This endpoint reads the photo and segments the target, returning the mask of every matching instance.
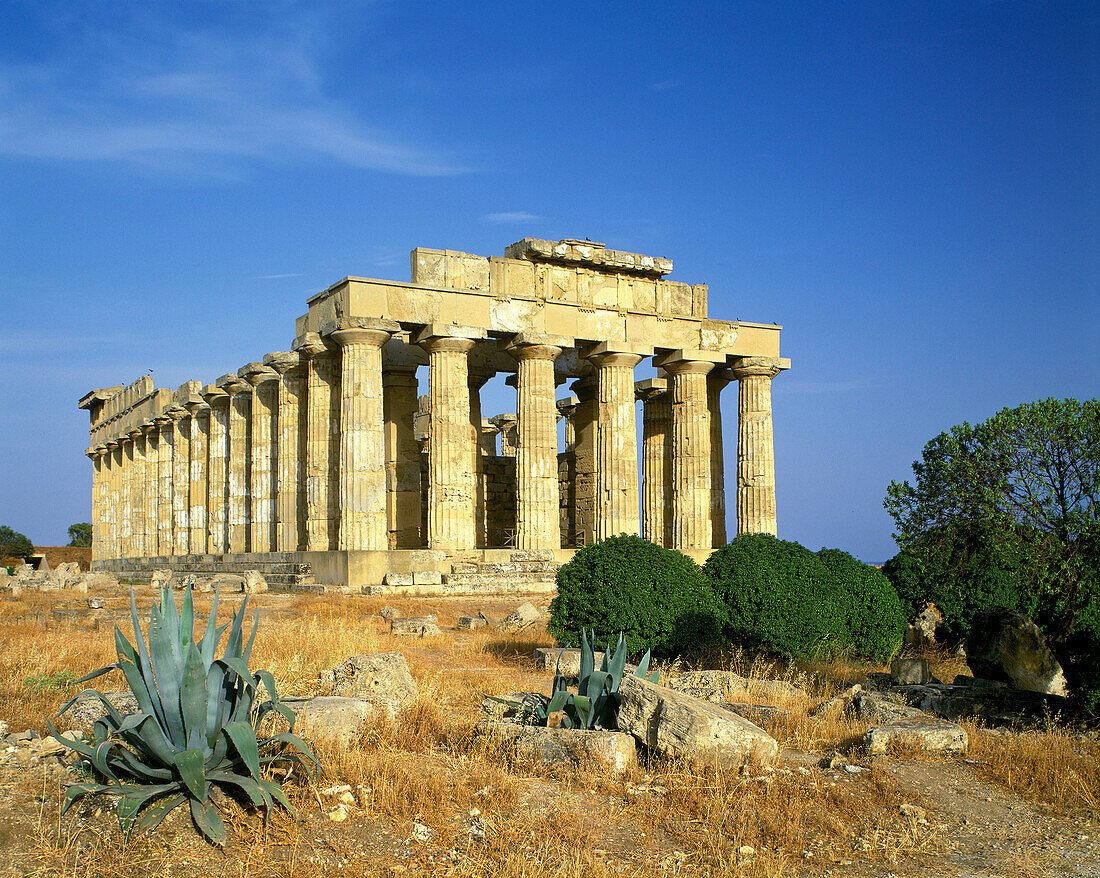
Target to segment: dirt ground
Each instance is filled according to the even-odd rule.
[[[654,875],[837,876],[1100,876],[1100,804],[1094,799],[1100,747],[1062,732],[1043,740],[1072,759],[1084,793],[1061,802],[1052,794],[1025,795],[991,750],[1013,736],[984,739],[966,758],[946,759],[904,754],[867,758],[852,749],[837,768],[822,768],[822,753],[842,746],[860,729],[814,726],[812,717],[799,718],[799,727],[768,728],[786,748],[776,766],[722,774],[645,756],[638,770],[623,779],[517,763],[506,754],[487,750],[471,734],[481,696],[519,689],[549,690],[550,674],[535,669],[530,650],[551,642],[543,630],[510,634],[453,630],[459,615],[504,616],[519,601],[428,598],[418,600],[320,599],[268,594],[256,602],[271,640],[257,643],[256,667],[272,667],[284,694],[305,694],[316,671],[355,651],[403,651],[423,693],[417,707],[392,725],[368,730],[356,748],[319,751],[326,775],[316,783],[288,783],[298,816],[274,813],[266,831],[259,817],[227,805],[231,832],[224,850],[200,840],[183,810],[177,812],[156,831],[124,842],[106,800],[88,800],[58,820],[59,799],[68,775],[47,763],[9,762],[0,767],[0,877],[30,876],[371,875],[643,876]],[[31,662],[19,644],[106,640],[112,627],[91,618],[57,621],[44,604],[71,598],[38,596],[32,604],[1,599],[0,716],[17,732],[45,710],[28,706],[25,674]],[[436,611],[445,634],[434,639],[393,638],[377,611],[390,602],[407,615]],[[339,783],[367,791],[342,822],[331,820],[332,800],[321,791]],[[129,598],[109,595],[103,622],[121,614]],[[316,623],[322,633],[316,641],[303,634]],[[67,689],[42,701],[55,706]]]
[[[57,567],[60,563],[77,561],[80,565],[82,570],[90,570],[91,552],[91,547],[51,546],[36,546],[34,550],[36,554],[44,554],[52,569]],[[23,563],[23,558],[0,558],[0,566],[17,566]]]

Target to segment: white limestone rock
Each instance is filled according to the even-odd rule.
[[[333,691],[335,695],[385,703],[396,707],[418,696],[418,687],[410,672],[404,656],[398,652],[352,656],[332,670]]]
[[[980,613],[973,621],[966,643],[967,663],[977,677],[1003,681],[1016,688],[1066,697],[1069,693],[1063,670],[1046,643],[1041,631],[1027,616],[998,606]]]
[[[366,724],[376,721],[387,713],[388,706],[359,698],[336,696],[320,696],[306,699],[283,699],[283,704],[296,713],[294,732],[307,741],[332,740],[344,747],[350,747],[357,742]]]
[[[968,738],[966,731],[955,723],[928,717],[912,717],[869,728],[863,737],[863,746],[868,755],[885,755],[894,742],[914,745],[927,753],[946,756],[963,755],[967,752]]]
[[[259,594],[268,592],[268,585],[264,576],[257,570],[247,570],[244,574],[244,591],[248,594]]]
[[[668,755],[685,757],[700,765],[741,765],[751,760],[765,763],[773,761],[779,753],[778,744],[770,735],[746,719],[710,703],[627,674],[620,685],[619,729],[630,733],[652,750]]]
[[[536,607],[528,602],[518,607],[495,626],[498,630],[510,632],[518,632],[541,620],[541,615]]]
[[[475,734],[514,753],[517,757],[531,759],[547,765],[564,767],[572,769],[593,768],[602,773],[620,776],[637,767],[637,754],[635,740],[631,735],[613,731],[552,728],[518,725],[513,722],[485,720],[477,724]]]

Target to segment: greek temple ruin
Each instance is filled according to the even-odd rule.
[[[706,285],[667,281],[671,260],[609,249],[591,241],[525,239],[507,247],[503,259],[419,247],[411,252],[411,284],[349,276],[309,299],[288,351],[271,352],[209,383],[190,380],[175,390],[155,387],[151,377],[87,393],[78,404],[90,413],[90,457],[93,463],[93,567],[133,578],[160,568],[203,574],[257,569],[290,588],[342,587],[355,592],[471,593],[483,590],[553,590],[554,570],[580,546],[611,535],[633,533],[701,560],[727,540],[725,458],[722,440],[722,390],[737,381],[736,532],[777,532],[770,381],[791,362],[779,356],[780,326],[708,318]],[[499,372],[515,390],[515,411],[483,418],[481,390]]]

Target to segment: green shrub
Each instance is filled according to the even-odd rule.
[[[726,611],[726,631],[734,638],[795,656],[809,656],[821,647],[846,647],[849,642],[849,596],[824,564],[810,551],[798,543],[782,541],[768,534],[743,534],[714,552],[707,560],[704,571]]]
[[[838,549],[822,549],[816,556],[848,593],[850,613],[848,622],[852,651],[857,654],[881,660],[889,659],[902,646],[907,615],[899,596],[885,575],[877,569],[861,562],[848,553]]]
[[[622,632],[631,655],[650,647],[655,655],[676,655],[695,650],[712,641],[720,631],[721,608],[697,564],[682,553],[661,547],[638,536],[623,534],[583,547],[557,573],[557,595],[551,603],[549,630],[561,645],[577,646],[580,629],[592,629],[600,641],[609,642],[617,632]]]
[[[0,557],[23,558],[34,553],[34,547],[32,543],[27,537],[7,526],[0,526]]]
[[[1087,709],[1094,712],[1100,712],[1100,597],[1094,597],[1091,603],[1080,615],[1066,643],[1064,671],[1071,694]]]
[[[885,563],[881,571],[887,578],[904,605],[907,615],[913,616],[919,613],[928,601],[928,597],[924,589],[920,559],[911,551],[903,549]]]

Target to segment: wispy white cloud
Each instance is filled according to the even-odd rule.
[[[479,218],[482,222],[498,224],[516,224],[542,221],[544,218],[528,212],[520,211],[512,211],[508,212],[487,213]]]
[[[413,175],[444,175],[462,172],[448,157],[407,142],[325,94],[315,48],[308,37],[290,28],[268,27],[236,37],[214,30],[155,28],[148,46],[132,34],[98,33],[85,40],[62,44],[49,59],[33,63],[0,65],[0,155],[46,161],[123,162],[179,173],[221,176],[239,174],[252,164],[327,163]]]
[[[254,279],[259,280],[273,280],[293,278],[303,277],[303,273],[285,273],[283,274],[274,274],[258,276]]]
[[[650,88],[655,91],[661,92],[670,90],[677,87],[678,83],[674,80],[663,80],[652,84],[651,84]]]

